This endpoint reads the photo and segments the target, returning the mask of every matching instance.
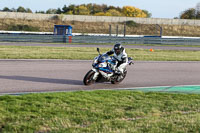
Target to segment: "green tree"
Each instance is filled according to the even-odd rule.
[[[108,6],[105,4],[100,5],[96,4],[88,3],[90,4],[86,4],[76,5],[72,4],[68,6],[64,5],[64,6],[61,11],[60,7],[58,10],[57,8],[57,14],[61,14],[61,13],[65,14],[82,15],[95,15],[100,16],[121,16],[138,17],[151,17],[151,13],[147,12],[149,11],[139,9],[134,7],[128,6],[122,8],[113,6]],[[47,11],[47,13],[51,12],[52,11]]]
[[[72,11],[73,14],[75,14],[76,10],[76,6],[73,4],[69,5],[68,9],[69,8],[68,12],[71,11]]]
[[[200,19],[200,2],[198,3],[197,3],[195,8],[190,8],[182,12],[181,11],[180,18],[181,19]]]
[[[64,14],[70,15],[73,15],[73,11],[69,11]]]
[[[19,6],[17,9],[17,12],[26,12],[26,9],[23,7]]]
[[[94,4],[93,5],[93,9],[91,10],[91,14],[94,14],[99,12],[103,12],[103,10],[100,5]]]
[[[62,7],[63,13],[69,12],[68,11],[70,10],[65,4],[63,8]]]
[[[145,17],[150,18],[151,18],[152,14],[150,13],[146,10],[142,10],[147,16]]]
[[[32,10],[29,8],[27,8],[26,11],[28,13],[32,13]]]
[[[144,18],[148,16],[140,9],[132,6],[124,6],[123,9],[123,14],[128,17],[143,17]]]
[[[99,12],[94,14],[96,16],[105,16],[107,15],[103,12]]]
[[[200,11],[197,11],[196,14],[196,19],[200,19]]]
[[[108,10],[112,9],[116,9],[116,7],[112,6],[110,6],[106,9]]]
[[[17,12],[17,9],[13,8],[12,7],[11,12]]]
[[[86,5],[87,8],[90,12],[91,15],[91,11],[93,10],[93,5],[94,4],[90,3]]]
[[[4,7],[2,11],[7,12],[11,12],[11,11],[8,7]]]
[[[107,11],[106,14],[111,14],[109,15],[105,15],[108,16],[122,16],[122,14],[118,11],[115,9],[111,9]]]
[[[123,8],[118,7],[115,9],[121,13],[123,12],[122,9]]]
[[[88,8],[83,5],[82,5],[77,8],[78,10],[78,15],[89,15],[90,13],[91,12],[87,9]]]
[[[181,19],[196,19],[196,10],[193,8],[189,8],[191,9],[188,9],[182,12],[180,16]]]
[[[103,12],[107,12],[109,10],[107,5],[106,4],[102,4],[101,7]]]
[[[56,14],[61,14],[62,12],[60,8],[59,7],[56,11]]]
[[[57,9],[53,9],[51,8],[47,10],[46,13],[47,14],[56,14],[57,13]]]

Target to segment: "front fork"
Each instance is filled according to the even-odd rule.
[[[97,70],[93,68],[94,69],[92,69],[95,73],[93,77],[93,80],[97,81],[95,80],[97,79],[99,74],[98,70]]]

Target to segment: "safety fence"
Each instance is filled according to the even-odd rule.
[[[108,43],[113,43],[134,44],[156,44],[175,45],[200,45],[200,38],[165,38],[153,36],[143,37],[132,37],[112,36],[83,36],[83,35],[68,37],[70,36],[56,35],[34,35],[16,34],[0,34],[0,42],[32,42],[51,43],[85,43],[90,44],[99,43],[103,44]]]

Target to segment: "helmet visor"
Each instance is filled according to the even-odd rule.
[[[120,49],[115,49],[115,52],[118,56],[120,53]]]

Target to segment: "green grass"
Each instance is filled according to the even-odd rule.
[[[115,91],[109,90],[107,91],[100,90],[96,91],[82,91],[62,93],[54,93],[32,94],[17,96],[0,96],[0,132],[18,132],[22,133],[33,132],[72,132],[76,133],[89,132],[95,133],[96,132],[103,132],[107,133],[116,132],[120,133],[131,132],[167,132],[165,133],[174,132],[200,132],[200,96],[196,94],[173,94],[149,92],[148,93],[132,91]]]
[[[70,59],[91,60],[93,58],[99,54],[96,52],[96,48],[90,47],[56,47],[36,46],[0,46],[0,59]],[[127,47],[126,51],[128,54],[128,56],[130,56],[134,58],[134,60],[142,60],[163,61],[200,61],[200,51],[190,51],[170,50],[154,50],[154,52],[151,52],[147,49],[128,49]],[[103,53],[111,49],[109,48],[101,48],[101,52]]]

